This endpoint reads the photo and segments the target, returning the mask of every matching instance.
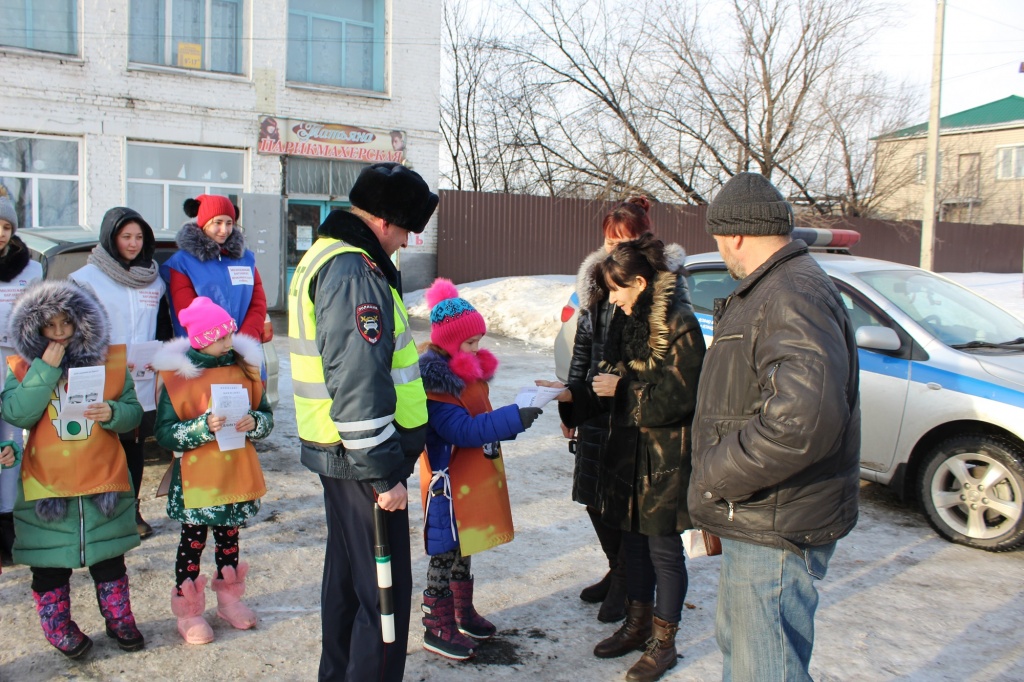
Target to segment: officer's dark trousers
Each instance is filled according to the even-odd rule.
[[[358,682],[400,682],[404,674],[411,605],[412,579],[408,510],[386,513],[392,562],[396,642],[385,645],[382,641],[374,544],[373,517],[373,492],[370,484],[322,476],[328,533],[322,588],[321,609],[323,642],[319,671],[319,680]]]

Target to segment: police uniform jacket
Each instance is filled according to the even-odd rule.
[[[394,418],[398,401],[392,371],[392,360],[396,350],[393,288],[401,292],[399,273],[373,233],[359,218],[345,211],[337,210],[331,213],[318,230],[318,236],[341,240],[366,252],[344,252],[332,258],[319,269],[307,287],[315,312],[315,341],[322,358],[324,379],[331,402],[330,417],[337,427],[342,440],[336,443],[301,442],[301,462],[313,472],[330,477],[370,482],[378,493],[386,492],[409,476],[424,446],[426,427],[402,428]]]

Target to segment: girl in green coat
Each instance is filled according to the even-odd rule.
[[[67,657],[78,658],[93,644],[71,619],[69,582],[73,567],[88,567],[95,583],[100,610],[106,622],[106,632],[126,652],[141,649],[145,643],[132,614],[124,553],[140,543],[134,521],[134,496],[118,434],[137,428],[142,413],[127,366],[125,346],[109,346],[109,323],[105,311],[92,294],[66,281],[47,281],[31,284],[15,304],[10,317],[10,333],[16,354],[7,357],[8,371],[2,395],[2,419],[29,432],[22,461],[21,478],[14,514],[16,538],[13,550],[15,561],[31,566],[33,595],[46,639]],[[97,368],[104,383],[89,390],[103,395],[68,395],[68,371],[77,368]]]

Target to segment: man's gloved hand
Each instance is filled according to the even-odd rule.
[[[541,408],[531,407],[519,408],[519,414],[524,428],[528,429],[542,412]]]

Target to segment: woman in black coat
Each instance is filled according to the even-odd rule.
[[[635,197],[614,207],[602,220],[604,244],[584,260],[578,272],[576,289],[580,305],[568,378],[569,383],[588,383],[598,372],[607,330],[615,307],[607,301],[607,292],[595,271],[619,243],[637,238],[650,232],[649,203],[645,197]],[[575,463],[571,499],[586,506],[587,512],[608,562],[609,570],[600,581],[583,589],[580,594],[580,600],[593,603],[602,602],[597,617],[602,622],[616,622],[625,618],[626,604],[625,563],[621,554],[621,530],[601,522],[599,491],[600,455],[608,435],[608,415],[606,411],[591,416],[586,422],[569,426],[570,413],[563,410],[563,430],[568,437],[575,437]]]
[[[705,344],[682,277],[668,266],[664,244],[647,234],[636,241],[621,243],[597,268],[608,293],[608,302],[616,307],[606,331],[599,372],[590,382],[571,381],[559,399],[568,425],[585,423],[598,414],[610,414],[608,437],[601,451],[598,490],[603,524],[620,530],[627,564],[628,618],[615,634],[597,645],[594,655],[613,658],[646,647],[646,652],[626,676],[631,680],[654,680],[676,663],[675,637],[688,584],[679,533],[691,527],[686,501],[690,472],[690,432]]]

